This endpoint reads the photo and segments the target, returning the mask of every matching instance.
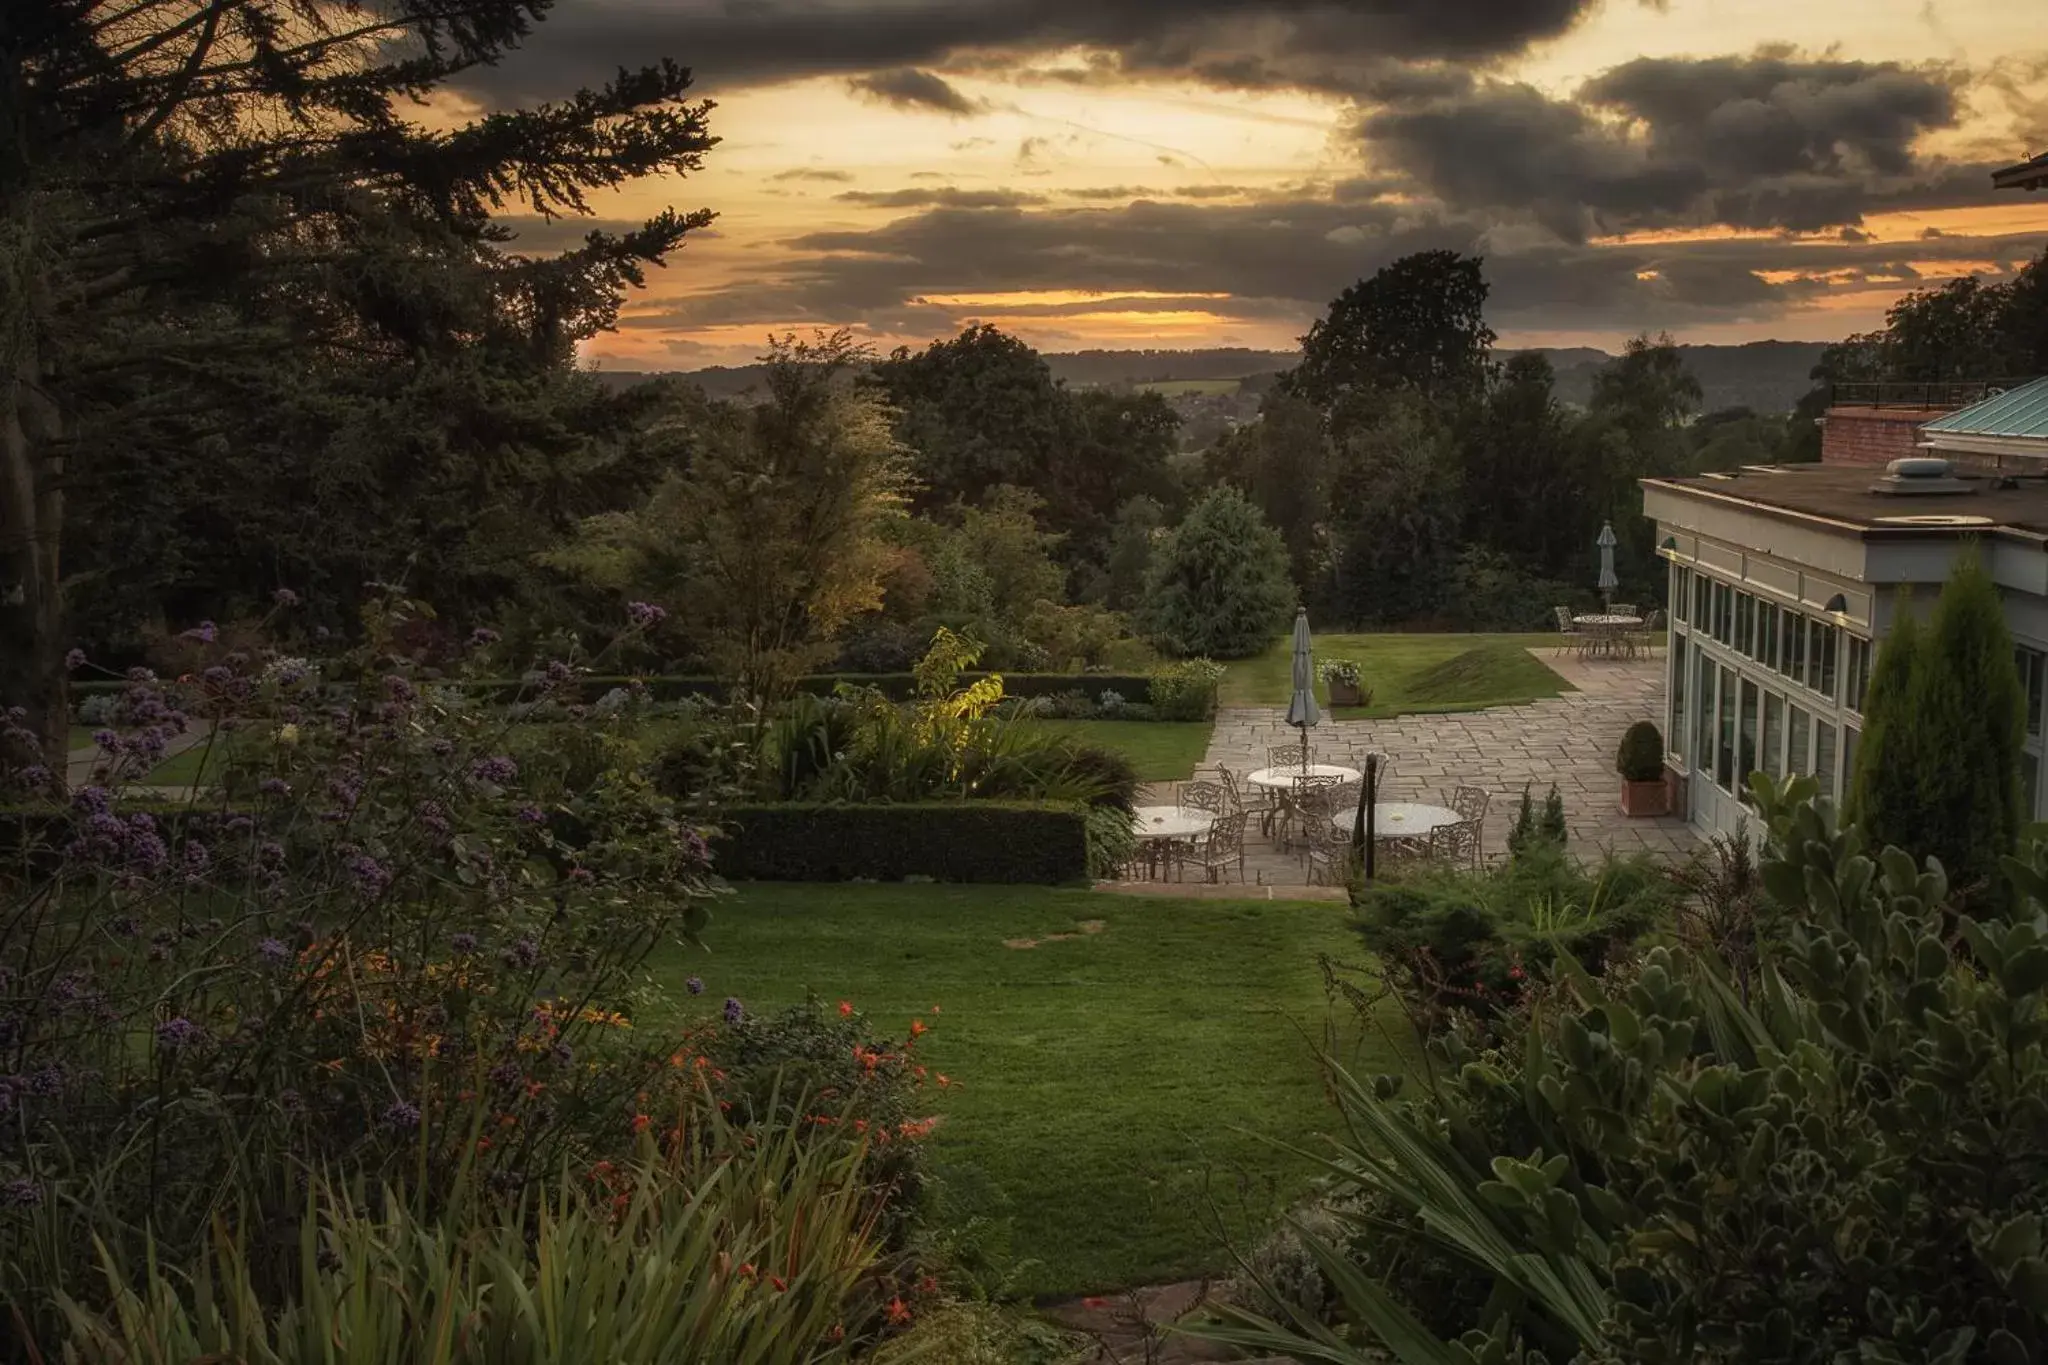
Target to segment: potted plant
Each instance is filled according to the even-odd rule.
[[[1319,670],[1326,687],[1329,703],[1333,706],[1361,706],[1370,704],[1370,693],[1363,688],[1360,667],[1354,660],[1328,660],[1321,664]]]
[[[1670,813],[1670,790],[1665,778],[1665,749],[1660,731],[1652,722],[1640,721],[1631,725],[1622,737],[1617,756],[1617,770],[1623,781],[1621,801],[1622,812],[1629,817],[1661,816]]]

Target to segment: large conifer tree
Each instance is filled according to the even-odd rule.
[[[1920,859],[1936,857],[1959,892],[1994,885],[2001,853],[2014,847],[2024,819],[2020,773],[2025,735],[2024,696],[1998,590],[1973,549],[1960,558],[1923,633],[1904,613],[1878,655],[1865,705],[1865,722],[1852,789],[1853,812],[1874,848],[1897,845]]]
[[[1877,650],[1863,708],[1864,722],[1854,771],[1850,776],[1849,817],[1860,822],[1873,847],[1880,848],[1892,844],[1911,848],[1916,838],[1922,761],[1915,751],[1925,731],[1913,723],[1911,687],[1926,643],[1907,594],[1901,593],[1895,607],[1892,628]]]
[[[566,362],[576,341],[613,321],[622,292],[709,216],[664,211],[633,232],[590,234],[579,248],[541,260],[510,254],[492,213],[513,205],[543,216],[587,211],[586,195],[649,174],[694,170],[708,146],[704,103],[685,103],[689,72],[667,60],[553,104],[434,126],[416,105],[461,70],[495,61],[529,34],[552,0],[8,0],[0,6],[0,642],[0,703],[24,705],[60,773],[65,730],[63,545],[67,481],[79,476],[78,441],[164,440],[178,447],[234,428],[236,415],[260,412],[284,385],[267,375],[317,370],[325,356],[401,364],[490,342],[542,364]]]

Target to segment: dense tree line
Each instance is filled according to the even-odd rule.
[[[877,360],[837,336],[771,344],[765,404],[718,401],[672,378],[616,390],[577,369],[576,344],[613,325],[623,295],[710,215],[670,211],[554,255],[514,252],[495,216],[509,209],[573,215],[593,191],[696,168],[714,142],[686,71],[667,61],[553,103],[433,129],[407,118],[405,103],[527,38],[545,0],[394,0],[358,11],[279,0],[23,0],[0,11],[0,640],[0,701],[29,705],[48,746],[63,744],[65,652],[76,644],[107,666],[136,662],[192,621],[261,613],[280,588],[300,597],[303,627],[346,634],[375,583],[398,582],[433,597],[451,641],[485,619],[524,642],[568,649],[617,623],[628,596],[666,611],[629,664],[733,671],[768,691],[800,667],[905,668],[941,625],[984,641],[994,667],[1108,663],[1125,645],[1244,650],[1304,602],[1325,625],[1543,626],[1551,603],[1591,600],[1598,528],[1613,523],[1624,595],[1654,601],[1662,586],[1638,479],[1813,456],[1810,422],[1737,409],[1700,415],[1701,392],[1669,338],[1638,338],[1596,376],[1584,406],[1566,405],[1542,356],[1495,357],[1483,261],[1437,250],[1399,260],[1342,292],[1305,336],[1300,364],[1265,391],[1259,415],[1192,454],[1165,399],[1126,387],[1070,389],[1029,345],[988,325]],[[1954,283],[1901,300],[1885,331],[1830,350],[1825,379],[2048,368],[2048,263],[2003,284]]]

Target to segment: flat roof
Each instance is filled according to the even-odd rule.
[[[1987,437],[2048,440],[2048,376],[1983,399],[1925,424],[1923,432]]]
[[[1957,462],[1954,472],[1970,491],[1955,493],[1882,494],[1870,490],[1886,473],[1880,466],[1805,464],[1747,468],[1729,474],[1643,479],[1642,485],[1725,505],[1746,506],[1768,515],[1827,524],[1833,529],[1873,539],[2008,535],[2031,539],[2048,538],[2048,475],[1980,472]]]

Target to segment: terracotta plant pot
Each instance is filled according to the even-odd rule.
[[[1357,706],[1363,704],[1359,685],[1332,680],[1327,683],[1329,704],[1333,706]]]
[[[1621,808],[1623,814],[1630,817],[1650,817],[1667,815],[1670,809],[1670,788],[1663,776],[1649,781],[1624,781],[1622,785]]]
[[[1667,814],[1686,819],[1688,813],[1686,806],[1686,776],[1675,768],[1667,768],[1663,779],[1667,789]]]

